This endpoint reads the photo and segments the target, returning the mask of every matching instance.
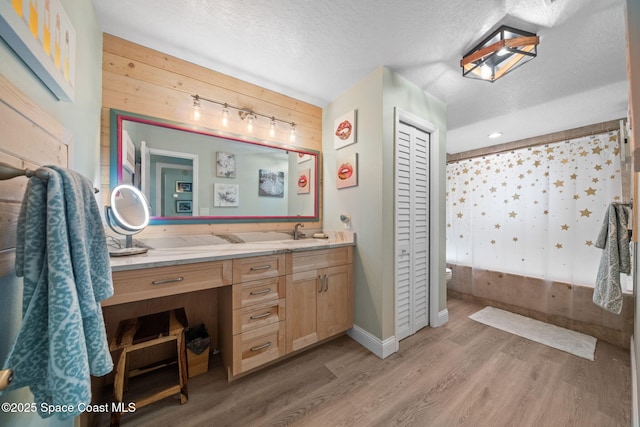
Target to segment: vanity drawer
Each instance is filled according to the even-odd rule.
[[[254,329],[285,320],[285,299],[267,302],[239,309],[233,311],[233,335],[241,334]]]
[[[232,299],[233,309],[237,309],[260,303],[271,301],[276,301],[281,298],[285,298],[285,292],[286,284],[285,275],[276,277],[247,282],[233,285],[233,295]]]
[[[256,280],[280,276],[285,274],[285,254],[273,255],[233,259],[233,283],[239,283]]]
[[[230,285],[232,281],[232,260],[227,260],[140,269],[113,272],[114,296],[102,302],[102,306],[107,306],[196,291]]]
[[[233,365],[233,375],[237,375],[279,358],[285,354],[285,322],[279,322],[244,333],[233,337],[234,356]]]
[[[287,274],[292,274],[300,272],[348,264],[352,263],[353,246],[346,246],[336,248],[295,252],[287,254]]]

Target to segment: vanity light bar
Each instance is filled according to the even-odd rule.
[[[191,96],[193,99],[194,109],[196,105],[200,108],[200,101],[204,101],[219,105],[223,107],[223,120],[227,121],[229,109],[233,109],[238,111],[238,114],[242,120],[249,118],[255,120],[258,116],[266,118],[270,120],[270,127],[273,128],[276,121],[290,125],[290,131],[292,135],[295,133],[296,126],[295,122],[290,122],[276,117],[272,115],[268,115],[260,113],[250,108],[234,106],[225,102],[218,101],[200,96],[197,94]]]

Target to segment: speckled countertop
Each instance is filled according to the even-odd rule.
[[[150,248],[147,253],[143,254],[111,258],[112,271],[119,271],[184,264],[283,253],[295,251],[313,250],[355,245],[355,233],[348,231],[323,231],[328,238],[316,238],[308,237],[297,240],[293,240],[291,235],[283,232],[264,232],[238,233],[231,235],[203,235],[159,237],[136,240],[136,244]]]

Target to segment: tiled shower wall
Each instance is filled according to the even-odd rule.
[[[625,293],[621,315],[616,315],[601,308],[592,302],[593,288],[488,270],[449,264],[454,276],[447,285],[448,295],[496,307],[569,329],[588,334],[604,341],[626,348],[630,347],[630,338],[633,332],[634,296]]]

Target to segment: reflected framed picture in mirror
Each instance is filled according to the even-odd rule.
[[[285,176],[284,171],[276,171],[265,169],[259,169],[259,196],[284,198]]]
[[[214,207],[239,207],[239,185],[233,184],[226,184],[214,183]]]
[[[176,203],[176,212],[181,213],[191,213],[192,211],[192,201],[184,200],[177,200]]]
[[[188,192],[188,193],[192,192],[192,182],[178,181],[176,181],[176,192]]]
[[[305,161],[311,160],[312,156],[308,154],[304,153],[297,153],[297,162],[300,163],[307,162]]]
[[[311,178],[311,168],[306,168],[308,169],[298,170],[297,189],[297,194],[310,194]]]
[[[217,152],[216,157],[216,177],[236,178],[236,159],[234,154],[226,152]]]

